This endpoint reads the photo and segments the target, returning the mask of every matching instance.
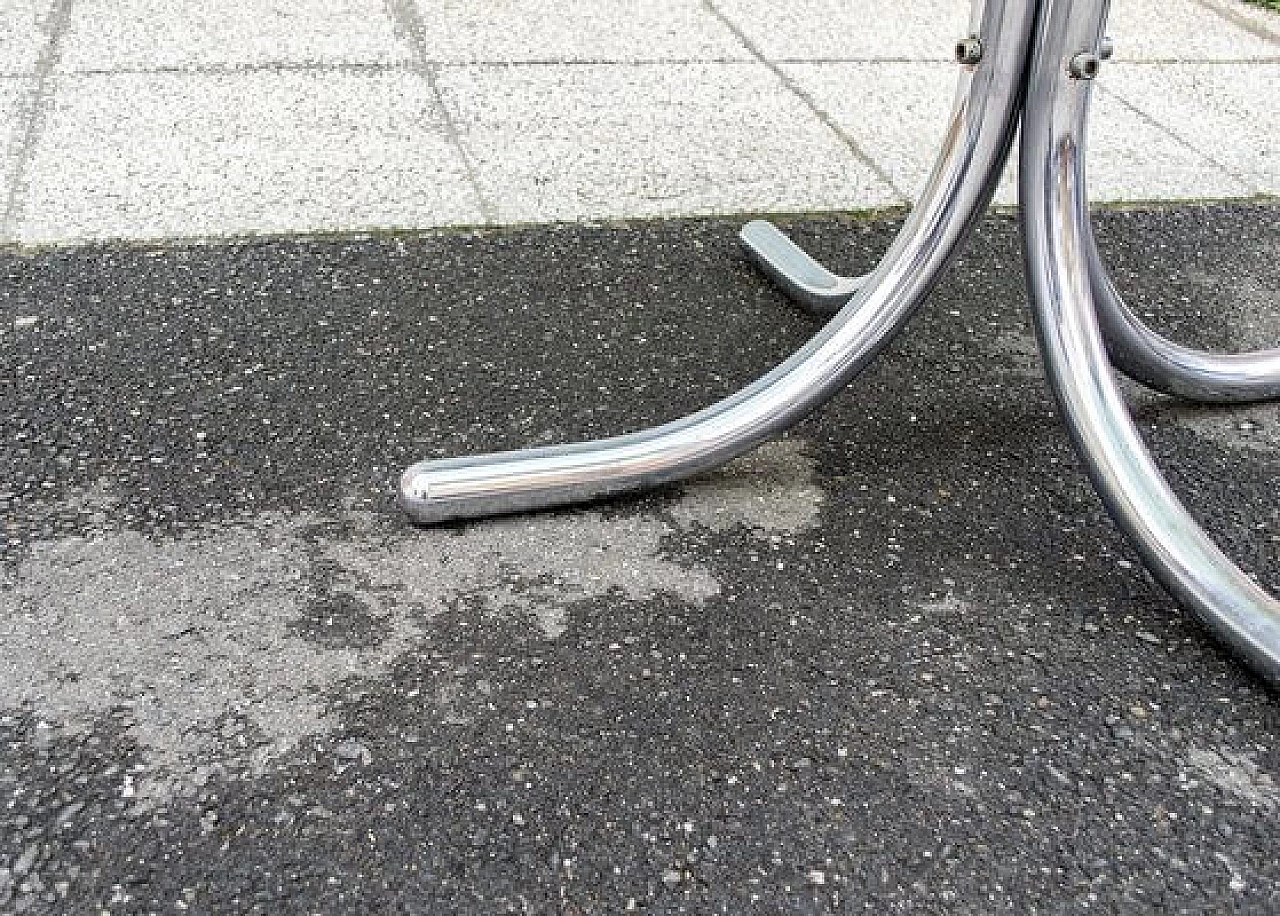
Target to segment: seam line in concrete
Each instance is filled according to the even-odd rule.
[[[461,159],[466,176],[475,196],[481,215],[485,221],[494,223],[498,221],[497,207],[483,191],[476,166],[463,141],[462,132],[450,113],[438,81],[439,67],[431,62],[427,53],[425,25],[413,0],[385,0],[387,10],[409,44],[416,63],[416,68],[427,83],[442,118],[445,133]]]
[[[1197,157],[1220,169],[1223,173],[1239,182],[1255,194],[1260,193],[1256,181],[1250,176],[1241,173],[1191,142],[1171,127],[1133,103],[1111,85],[1100,87],[1123,106],[1151,125],[1168,135],[1180,145],[1191,152]]]
[[[89,67],[60,71],[59,75],[63,77],[129,76],[142,75],[167,76],[233,76],[237,75],[275,72],[284,73],[378,73],[416,70],[419,65],[415,62],[333,62],[329,63],[280,61],[272,62],[237,64],[209,64],[108,67],[101,68]]]
[[[898,197],[901,203],[910,205],[912,200],[851,136],[836,123],[834,119],[775,62],[766,57],[762,52],[736,24],[717,8],[713,0],[703,0],[703,7],[718,19],[758,61],[770,70],[781,82],[785,88],[802,101],[807,108],[831,131],[836,135],[853,154],[860,161]]]
[[[201,64],[141,67],[88,67],[57,71],[58,78],[124,75],[206,75],[229,76],[270,72],[303,73],[374,73],[418,70],[424,65],[416,60],[384,62],[291,62],[287,61],[239,64]],[[501,69],[604,66],[617,67],[690,66],[703,65],[730,66],[758,66],[759,59],[735,58],[656,58],[634,59],[587,58],[563,60],[549,58],[518,60],[449,60],[431,59],[425,62],[438,71],[473,67]],[[781,65],[904,65],[950,66],[955,62],[951,58],[865,57],[822,58],[788,57],[774,59],[773,63]],[[1280,64],[1279,54],[1273,57],[1227,58],[1118,58],[1115,62],[1127,65],[1165,66],[1174,64],[1247,66]],[[35,70],[24,72],[0,72],[0,80],[28,80],[37,77]]]
[[[1232,9],[1210,0],[1196,0],[1198,5],[1225,20],[1255,36],[1274,44],[1280,44],[1280,34],[1274,32]]]
[[[128,67],[83,68],[61,71],[59,75],[68,77],[118,75],[206,75],[229,76],[267,72],[308,73],[366,73],[418,71],[425,65],[438,71],[475,67],[500,69],[585,66],[640,67],[694,65],[732,65],[755,66],[756,61],[743,58],[714,58],[617,60],[601,58],[569,60],[543,59],[509,61],[489,60],[450,61],[437,59],[381,62],[272,62],[233,64],[206,64]],[[15,74],[12,78],[28,78],[32,74]]]
[[[1129,65],[1201,65],[1205,64],[1241,66],[1246,65],[1272,65],[1280,63],[1280,55],[1273,57],[1231,58],[1151,58],[1133,59],[1117,57],[1114,62]]]
[[[55,0],[46,14],[44,27],[47,37],[30,78],[34,81],[31,90],[19,107],[20,128],[16,132],[9,149],[10,165],[7,177],[8,189],[0,215],[0,240],[6,240],[16,234],[18,221],[25,204],[27,175],[43,130],[46,117],[52,98],[55,80],[54,70],[61,51],[61,42],[75,0]]]

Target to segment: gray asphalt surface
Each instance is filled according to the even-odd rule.
[[[1170,604],[1105,517],[1054,417],[1029,334],[1014,221],[991,217],[901,342],[855,386],[756,458],[686,486],[571,512],[421,531],[405,525],[390,502],[397,470],[416,458],[616,433],[680,415],[738,387],[783,358],[815,328],[748,267],[725,220],[512,229],[481,233],[0,252],[0,500],[4,537],[0,584],[0,911],[35,913],[440,913],[1267,912],[1280,908],[1277,700]],[[1220,347],[1280,341],[1280,208],[1262,203],[1103,213],[1102,244],[1130,300],[1181,340]],[[1137,418],[1172,483],[1227,551],[1274,591],[1280,590],[1280,413],[1273,407],[1199,409],[1130,388]],[[893,237],[895,223],[820,220],[792,223],[793,234],[839,270],[866,268]]]

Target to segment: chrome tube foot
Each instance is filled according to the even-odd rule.
[[[1127,376],[1157,391],[1197,402],[1223,404],[1266,401],[1280,398],[1280,348],[1241,353],[1215,353],[1183,346],[1167,339],[1146,326],[1126,304],[1111,278],[1098,250],[1092,224],[1086,223],[1081,230],[1098,320],[1111,362]]]
[[[447,520],[550,507],[636,490],[684,478],[719,465],[786,430],[856,377],[906,325],[984,210],[1002,171],[1017,122],[1036,6],[1024,0],[975,0],[972,24],[985,49],[980,64],[964,68],[942,151],[920,199],[885,258],[842,308],[803,348],[767,375],[736,394],[697,413],[653,429],[599,441],[416,464],[403,473],[400,484],[400,504],[415,522],[429,524]],[[756,230],[751,237],[767,239],[768,263],[786,262],[783,277],[811,260],[781,235]]]
[[[761,270],[791,299],[806,311],[818,316],[829,317],[839,311],[867,281],[870,276],[844,277],[830,271],[814,259],[771,222],[763,220],[754,220],[744,225],[739,233],[739,239],[744,249]]]
[[[1063,419],[1091,479],[1117,524],[1138,550],[1151,572],[1175,598],[1274,688],[1280,688],[1280,602],[1232,563],[1193,519],[1164,480],[1141,439],[1111,373],[1098,319],[1087,248],[1088,220],[1084,141],[1090,81],[1070,76],[1066,62],[1081,50],[1097,46],[1109,0],[1043,0],[1022,133],[1020,188],[1023,240],[1033,313],[1048,380]]]

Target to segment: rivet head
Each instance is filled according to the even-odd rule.
[[[976,65],[981,61],[983,54],[983,45],[981,40],[974,35],[958,42],[955,49],[955,56],[958,63],[965,65]]]
[[[1082,52],[1075,55],[1069,63],[1069,72],[1072,77],[1078,79],[1092,80],[1098,75],[1101,63],[1098,55],[1092,52]]]

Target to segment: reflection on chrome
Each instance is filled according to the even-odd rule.
[[[721,464],[768,439],[774,438],[829,398],[866,367],[909,320],[986,207],[1007,157],[1017,120],[1035,5],[1019,0],[990,0],[975,4],[972,25],[987,49],[980,64],[961,69],[960,85],[941,154],[921,198],[885,258],[839,313],[795,355],[742,391],[695,414],[650,430],[600,441],[418,463],[401,477],[400,504],[419,523],[534,509],[587,500],[682,479]]]
[[[1085,175],[1084,141],[1090,82],[1069,76],[1063,64],[1075,50],[1097,46],[1108,0],[1044,0],[1030,77],[1020,156],[1020,192],[1025,256],[1035,323],[1048,379],[1069,432],[1091,478],[1119,527],[1127,534],[1156,578],[1188,609],[1275,688],[1280,686],[1280,603],[1232,563],[1195,522],[1165,482],[1141,440],[1111,374],[1095,308]]]

